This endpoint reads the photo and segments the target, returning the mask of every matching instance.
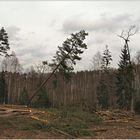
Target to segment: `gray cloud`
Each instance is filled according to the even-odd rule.
[[[20,28],[16,26],[10,26],[6,28],[9,38],[11,41],[14,41],[17,40],[15,41],[20,40],[20,38],[18,34],[20,32]]]
[[[65,20],[62,27],[62,31],[66,33],[69,32],[73,32],[79,30],[84,29],[88,31],[105,32],[111,33],[116,31],[123,26],[131,22],[132,20],[132,15],[128,14],[120,14],[122,15],[118,15],[114,17],[109,17],[103,16],[98,20],[93,21],[95,20],[93,20],[77,18],[73,18]]]
[[[120,34],[122,29],[124,29],[132,25],[140,25],[140,15],[139,17],[140,10],[138,2],[130,2],[132,3],[124,2],[99,2],[88,2],[75,2],[77,3],[69,2],[57,2],[53,3],[49,2],[11,2],[13,3],[5,2],[0,4],[0,9],[1,25],[7,27],[6,30],[9,35],[10,46],[11,50],[15,51],[21,63],[26,67],[27,67],[38,61],[46,60],[50,61],[54,55],[58,45],[59,45],[68,37],[70,33],[85,29],[89,34],[85,41],[88,45],[88,49],[83,53],[81,61],[77,63],[76,68],[77,70],[81,70],[89,67],[88,63],[92,57],[98,50],[102,52],[102,51],[107,43],[112,53],[113,58],[116,62],[114,64],[119,60],[120,51],[123,46],[123,41],[117,37],[117,34]],[[132,52],[136,51],[139,47],[139,34],[137,38],[136,35],[131,42],[133,47],[132,48]]]
[[[53,19],[50,24],[49,26],[52,27],[54,27],[57,21],[56,19]]]

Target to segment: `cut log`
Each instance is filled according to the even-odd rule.
[[[26,109],[22,110],[24,109],[19,109],[9,108],[0,108],[0,111],[4,111],[17,112],[31,112],[31,110],[29,109],[24,110]]]
[[[135,115],[128,111],[116,110],[111,110],[113,111],[106,110],[108,111],[97,111],[96,114],[102,119],[106,122],[126,122],[135,120],[133,118],[134,116]]]
[[[38,118],[40,117],[35,116],[31,116],[31,118],[45,123],[48,123],[48,121],[43,119]]]
[[[21,115],[19,113],[15,112],[14,113],[12,112],[10,113],[4,114],[0,114],[0,117],[5,117],[14,116]]]
[[[20,105],[8,104],[0,104],[0,108],[28,108],[28,106],[24,105]]]
[[[51,129],[59,133],[67,136],[74,139],[75,137],[61,130],[59,130],[53,127],[51,127]]]
[[[11,108],[7,108],[3,107],[5,108],[0,108],[0,117],[6,117],[11,116],[22,115],[26,115],[31,114],[32,111],[29,109],[19,109]]]
[[[105,132],[109,129],[105,128],[97,128],[99,129],[95,128],[97,129],[81,129],[83,130],[96,132]]]
[[[140,127],[136,126],[133,126],[134,129],[140,130]]]

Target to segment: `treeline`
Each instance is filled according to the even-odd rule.
[[[40,93],[34,101],[39,98],[38,103],[41,101],[43,105],[43,103],[49,106],[53,107],[66,106],[70,106],[74,105],[81,106],[94,109],[101,108],[98,98],[99,90],[100,86],[100,82],[102,78],[106,78],[106,74],[101,72],[102,71],[80,71],[82,72],[72,73],[72,77],[68,82],[62,75],[58,74],[57,75],[57,80],[54,76],[51,80],[48,86],[40,90]],[[3,96],[3,102],[1,99],[1,103],[20,104],[26,104],[33,91],[40,83],[40,76],[34,73],[27,74],[9,73],[6,72],[2,74],[4,77],[5,83],[4,81],[5,85],[0,85],[0,90],[2,86],[6,88],[3,90],[3,94],[1,91],[1,96]],[[108,96],[109,97],[108,102],[108,108],[118,108],[116,92],[117,88],[116,84],[117,80],[116,75],[119,72],[115,69],[110,71],[110,79],[107,83],[107,89],[109,89]],[[137,71],[135,83],[135,100],[136,102],[140,101],[140,65],[139,65],[135,67]],[[106,90],[102,88],[103,92]],[[48,76],[46,75],[47,76],[42,79],[44,79]],[[1,79],[3,78],[2,76]]]
[[[111,68],[112,60],[112,56],[107,44],[106,47],[102,54],[99,52],[93,57],[91,70],[89,71],[78,72],[74,73],[73,71],[77,61],[81,60],[81,55],[87,47],[86,43],[84,41],[88,34],[83,30],[75,34],[71,34],[71,38],[67,38],[62,44],[62,46],[58,46],[58,50],[53,58],[51,63],[44,61],[27,71],[23,75],[23,70],[15,53],[13,51],[10,55],[6,52],[9,50],[8,37],[6,32],[3,27],[0,31],[0,45],[1,55],[5,55],[1,65],[2,71],[0,77],[0,103],[25,104],[29,104],[31,103],[36,106],[48,107],[49,106],[55,107],[62,106],[80,105],[91,109],[101,109],[118,108],[133,111],[139,109],[140,105],[139,95],[140,91],[140,52],[138,52],[134,61],[131,57],[129,45],[130,40],[138,31],[138,27],[132,26],[124,32],[117,36],[124,40],[124,45],[121,50],[120,59],[118,63],[118,68],[116,69]]]

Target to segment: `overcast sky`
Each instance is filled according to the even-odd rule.
[[[21,64],[26,68],[40,61],[46,60],[50,61],[57,50],[57,46],[62,44],[62,43],[70,34],[81,30],[82,29],[86,30],[89,34],[86,40],[88,48],[82,56],[82,60],[77,63],[76,69],[79,70],[89,69],[90,65],[90,61],[95,53],[98,51],[102,52],[105,48],[106,45],[108,45],[113,57],[112,65],[117,66],[121,48],[123,47],[123,40],[122,40],[116,36],[121,33],[122,29],[127,29],[130,25],[135,25],[140,28],[140,2],[136,1],[118,1],[113,2],[109,1],[66,1],[68,2],[60,1],[24,1],[11,1],[0,1],[0,27],[5,27],[9,35],[10,43],[11,50],[15,51],[16,54],[19,59]],[[132,37],[130,44],[131,52],[133,56],[140,48],[140,35],[139,33]]]

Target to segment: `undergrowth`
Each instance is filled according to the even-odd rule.
[[[88,111],[84,111],[83,109],[79,108],[63,108],[59,109],[49,109],[49,110],[52,114],[51,116],[52,118],[49,124],[50,127],[53,127],[57,129],[65,132],[77,138],[77,137],[88,136],[94,136],[94,133],[90,131],[88,131],[88,128],[92,125],[96,125],[100,123],[101,123],[101,121],[96,114],[92,113]]]
[[[43,114],[39,114],[41,113],[35,114],[41,119],[47,120],[48,123],[46,123],[36,120],[29,118],[31,117],[22,116],[3,118],[0,119],[0,125],[4,127],[2,128],[12,128],[18,131],[19,130],[34,132],[37,130],[40,130],[46,132],[52,130],[51,128],[53,128],[56,130],[58,130],[68,134],[69,136],[69,138],[78,138],[91,137],[89,136],[94,137],[95,134],[91,131],[87,130],[91,127],[89,126],[97,125],[101,123],[101,121],[96,114],[82,109],[82,108],[71,107],[69,108],[63,108],[55,109],[57,108],[41,109],[35,109],[39,111],[37,112],[43,111],[47,113]]]

